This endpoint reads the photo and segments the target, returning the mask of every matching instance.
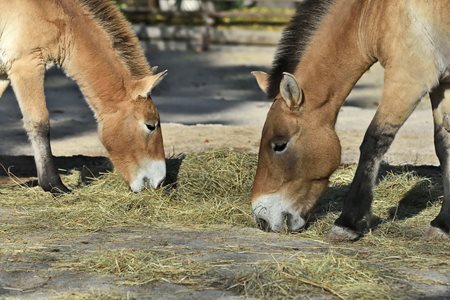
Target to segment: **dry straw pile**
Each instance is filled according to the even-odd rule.
[[[190,155],[183,159],[171,161],[169,167],[172,184],[164,190],[147,191],[137,194],[131,193],[116,173],[107,173],[86,183],[78,171],[74,171],[63,179],[73,188],[73,193],[55,199],[38,189],[16,185],[0,187],[0,211],[9,211],[10,217],[0,218],[0,243],[10,245],[0,250],[0,256],[22,251],[30,261],[49,260],[52,268],[116,275],[122,283],[134,285],[163,281],[178,283],[200,289],[212,287],[233,291],[248,296],[267,298],[296,298],[300,295],[325,295],[337,298],[358,298],[377,299],[427,294],[426,287],[436,285],[449,287],[449,283],[440,281],[439,276],[422,276],[431,272],[444,272],[449,277],[450,254],[448,241],[424,242],[421,238],[431,220],[439,210],[442,192],[438,170],[430,167],[384,167],[375,193],[374,213],[382,218],[382,223],[362,239],[353,243],[328,244],[324,237],[341,209],[343,197],[354,174],[354,166],[341,167],[333,176],[331,187],[322,200],[308,229],[301,233],[282,236],[291,239],[303,239],[322,245],[313,249],[277,248],[277,256],[251,248],[237,249],[224,247],[220,251],[261,255],[261,259],[246,263],[245,270],[236,271],[223,280],[223,270],[238,270],[237,262],[232,260],[210,259],[193,259],[194,254],[186,252],[181,253],[169,247],[147,248],[106,248],[99,246],[87,252],[77,252],[48,259],[37,249],[28,249],[25,239],[46,232],[41,244],[78,239],[113,228],[128,230],[135,227],[162,230],[219,231],[256,226],[250,215],[249,194],[256,164],[255,155],[228,151],[217,151]],[[261,243],[267,234],[261,233]]]

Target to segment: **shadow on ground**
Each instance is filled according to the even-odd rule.
[[[106,157],[94,157],[78,155],[79,156],[65,157],[55,157],[54,162],[61,175],[67,174],[73,171],[79,171],[81,175],[80,181],[84,184],[89,184],[93,178],[98,178],[103,174],[113,170],[113,166],[110,160]],[[0,177],[35,178],[37,173],[33,156],[12,156],[0,155]],[[172,188],[176,187],[176,185],[178,174],[184,155],[178,155],[167,159],[166,158],[167,176],[164,185]],[[24,183],[24,185],[32,187],[38,185],[37,180],[32,179]]]
[[[380,167],[380,171],[377,179],[377,183],[381,182],[389,175],[399,175],[407,173],[423,178],[414,185],[401,199],[398,204],[388,208],[388,216],[384,221],[375,216],[371,229],[375,228],[382,223],[397,220],[404,220],[415,216],[419,214],[429,206],[439,201],[443,194],[442,178],[440,168],[435,166],[419,166],[409,165],[395,166],[384,164]],[[312,223],[318,220],[325,215],[331,212],[341,213],[345,197],[350,188],[350,185],[336,185],[328,188],[321,198],[310,221]]]
[[[163,123],[179,123],[187,125],[200,124],[247,125],[262,126],[270,102],[260,90],[250,72],[256,70],[269,71],[275,47],[260,47],[218,46],[210,51],[201,53],[190,51],[153,51],[146,55],[152,66],[159,65],[161,70],[165,69],[169,70],[169,75],[153,93],[154,100],[160,112]],[[75,82],[65,76],[63,72],[57,69],[51,69],[46,73],[45,88],[46,99],[51,121],[51,140],[64,140],[95,133],[97,126],[94,116]],[[22,126],[21,114],[12,89],[8,88],[0,102],[0,134],[3,141],[0,145],[0,154],[14,154],[14,150],[29,147],[26,134]],[[343,105],[364,108],[373,108],[376,104],[380,90],[377,80],[379,71],[377,69],[372,75],[365,77],[355,86],[354,91]]]

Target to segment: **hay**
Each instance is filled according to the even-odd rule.
[[[21,186],[11,186],[2,189],[0,204],[4,207],[23,209],[32,214],[34,225],[40,228],[65,229],[79,229],[91,231],[95,231],[109,227],[145,225],[155,227],[188,227],[211,226],[215,224],[236,224],[252,226],[252,220],[249,214],[249,204],[247,200],[249,194],[255,161],[255,157],[247,154],[236,154],[221,152],[211,152],[191,157],[182,162],[182,167],[178,175],[177,188],[156,191],[150,190],[138,194],[131,192],[118,175],[113,173],[106,174],[100,178],[94,180],[88,185],[79,185],[79,172],[75,172],[64,179],[74,191],[63,197],[55,198],[37,188],[28,188]],[[53,220],[50,225],[47,220]],[[192,222],[195,217],[196,223]]]
[[[425,282],[422,277],[407,270],[449,270],[450,264],[448,241],[424,242],[420,238],[440,208],[442,191],[438,172],[431,168],[385,167],[374,195],[373,212],[384,221],[358,242],[329,245],[312,255],[293,249],[287,249],[281,253],[289,259],[277,258],[249,263],[250,272],[234,275],[231,280],[220,280],[222,269],[231,270],[242,263],[231,260],[201,260],[193,253],[182,254],[163,247],[156,249],[113,249],[99,248],[55,259],[52,268],[117,275],[124,284],[138,285],[151,282],[167,281],[202,288],[216,286],[235,291],[246,296],[269,298],[294,298],[298,295],[313,295],[322,293],[338,298],[386,299],[419,292],[413,284]],[[0,257],[19,251],[30,254],[33,261],[48,260],[48,255],[39,249],[29,249],[21,240],[31,233],[52,232],[50,240],[68,240],[110,228],[137,227],[159,228],[166,230],[210,230],[217,228],[226,230],[255,226],[250,214],[249,194],[256,165],[256,155],[227,151],[215,151],[190,155],[181,161],[179,172],[170,167],[172,180],[177,177],[176,182],[163,190],[150,190],[137,194],[131,193],[116,173],[107,173],[85,184],[79,171],[74,171],[63,179],[73,189],[73,193],[55,199],[37,187],[31,188],[18,185],[0,187],[0,209],[13,213],[14,217],[0,223],[0,242],[9,247],[0,250]],[[316,211],[316,220],[303,233],[288,235],[293,239],[306,239],[325,242],[324,235],[331,227],[341,208],[343,199],[355,170],[355,166],[343,166],[333,175],[331,187],[325,194]],[[223,247],[218,253],[236,252],[236,249]],[[251,249],[240,249],[240,251],[258,251]],[[448,284],[439,281],[432,284]]]

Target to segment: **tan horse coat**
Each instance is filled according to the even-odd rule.
[[[385,67],[385,86],[378,110],[368,129],[361,147],[361,157],[355,177],[344,203],[344,209],[330,235],[332,238],[356,239],[369,223],[373,188],[382,157],[389,147],[396,133],[426,93],[431,93],[435,126],[435,142],[443,173],[445,199],[440,214],[433,220],[429,236],[448,236],[450,228],[450,136],[442,124],[450,112],[450,86],[446,83],[450,66],[450,2],[445,0],[426,1],[422,0],[317,0],[305,2],[285,32],[270,75],[260,72],[255,73],[259,86],[275,100],[265,123],[260,149],[258,168],[253,187],[252,201],[255,218],[266,229],[280,231],[287,221],[288,230],[298,230],[304,226],[307,218],[325,188],[329,177],[339,164],[340,156],[340,146],[334,128],[339,109],[361,75],[377,60]]]
[[[99,124],[99,134],[116,168],[135,191],[142,189],[146,181],[156,188],[165,177],[165,165],[159,114],[148,94],[166,74],[166,72],[154,75],[147,62],[137,39],[132,31],[131,27],[111,1],[103,0],[0,0],[0,96],[11,82],[23,115],[23,120],[34,150],[40,185],[46,190],[54,192],[64,192],[68,189],[63,185],[53,164],[49,140],[49,115],[46,107],[43,81],[46,68],[52,65],[60,67],[76,81],[94,112]]]

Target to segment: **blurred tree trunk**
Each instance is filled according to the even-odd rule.
[[[208,51],[210,47],[211,41],[211,34],[212,28],[211,28],[214,24],[214,20],[212,17],[212,15],[215,11],[214,3],[210,0],[202,0],[201,3],[201,7],[202,15],[205,27],[202,35],[201,50],[202,51]]]
[[[149,9],[152,10],[159,10],[160,6],[159,8],[159,0],[147,0],[147,4]]]

